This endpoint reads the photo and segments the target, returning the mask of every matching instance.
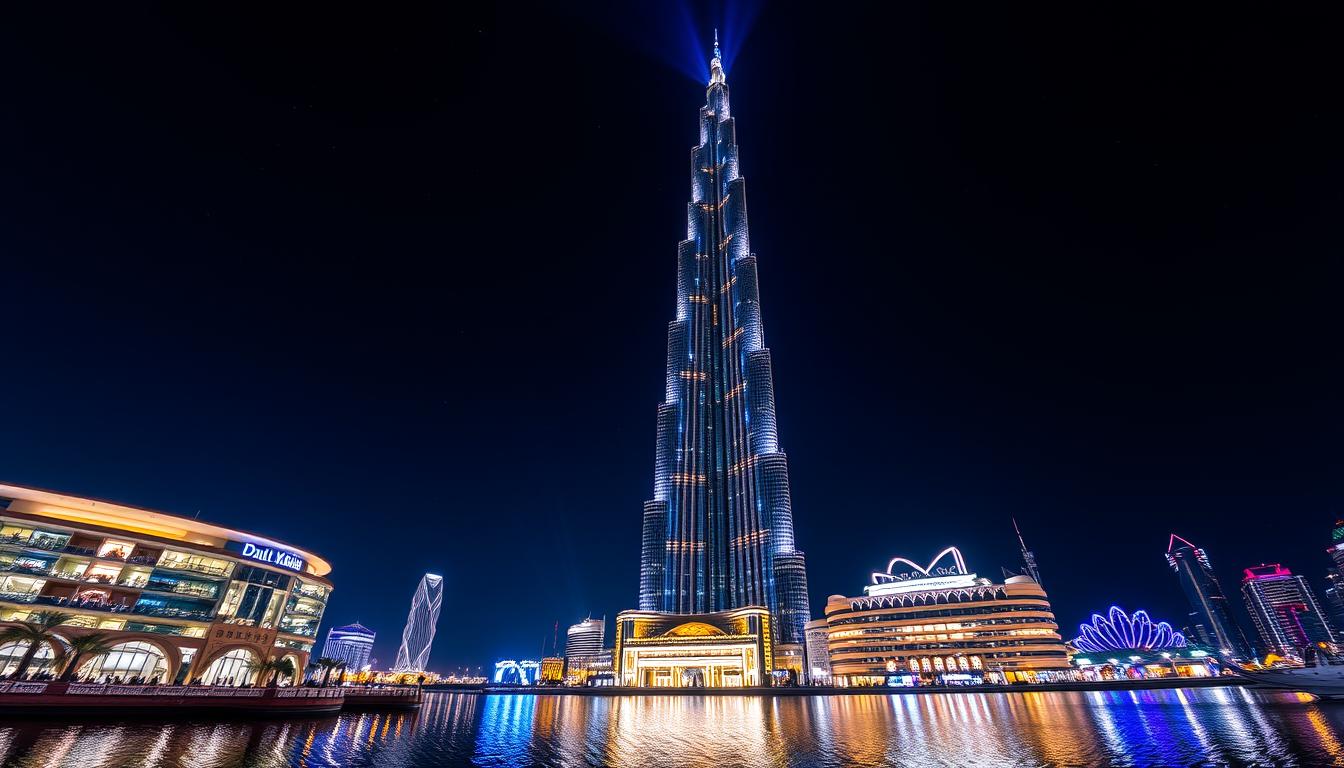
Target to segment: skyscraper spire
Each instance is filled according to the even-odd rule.
[[[1023,561],[1028,575],[1039,584],[1041,583],[1039,571],[1035,558],[1034,553],[1028,549],[1014,516],[1012,520],[1016,534],[1019,540]]]
[[[713,57],[710,63],[711,73],[709,85],[724,84],[726,80],[722,67],[722,62],[720,49],[718,39],[717,28],[714,29],[714,42]]]

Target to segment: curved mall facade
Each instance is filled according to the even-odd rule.
[[[893,558],[885,573],[875,573],[863,597],[830,596],[825,609],[830,668],[835,684],[845,686],[943,684],[973,684],[983,682],[1033,682],[1067,675],[1071,664],[1045,591],[1031,576],[1013,576],[998,584],[968,572],[958,550],[948,547],[926,568],[903,558]]]
[[[107,633],[116,645],[111,653],[80,665],[79,678],[138,677],[147,682],[203,682],[209,684],[242,684],[256,680],[250,665],[272,658],[289,658],[300,676],[306,667],[332,585],[326,578],[332,567],[319,556],[272,539],[179,516],[29,488],[0,484],[0,623],[22,621],[35,611],[52,610],[74,614],[73,622],[55,628],[59,647],[40,649],[28,673],[60,671],[65,653],[64,643],[72,637],[93,632]],[[0,676],[11,674],[27,646],[0,646]]]

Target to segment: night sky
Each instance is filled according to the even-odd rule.
[[[430,667],[441,670],[542,653],[554,626],[635,607],[642,503],[651,494],[655,409],[662,395],[666,340],[711,28],[723,27],[784,447],[789,454],[798,545],[806,552],[815,615],[831,593],[855,594],[895,554],[921,560],[954,543],[982,576],[1019,565],[1012,515],[1035,550],[1064,632],[1115,602],[1182,624],[1186,604],[1162,556],[1172,530],[1206,547],[1233,597],[1242,566],[1278,561],[1322,584],[1330,525],[1344,511],[1340,331],[1344,134],[1337,21],[1301,8],[1045,7],[997,3],[982,7],[694,6],[639,4],[567,10],[515,5],[424,13],[369,6],[136,8],[103,4],[46,16],[42,5],[9,8],[1,28],[0,171],[0,479],[191,515],[287,540],[330,559],[337,589],[322,628],[357,620],[379,631],[376,658],[390,665],[415,583],[426,570],[446,576],[443,613]]]

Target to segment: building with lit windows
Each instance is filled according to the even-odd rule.
[[[306,666],[332,586],[326,578],[332,567],[317,555],[276,540],[190,518],[102,501],[12,485],[0,485],[0,627],[44,610],[70,613],[74,619],[54,630],[61,647],[41,647],[28,673],[57,672],[65,655],[64,642],[79,634],[106,633],[116,642],[112,652],[83,664],[77,675],[83,679],[132,678],[163,682],[245,683],[255,681],[254,665],[272,658],[290,660],[299,676]],[[27,647],[12,643],[0,648],[0,676],[11,674]]]
[[[618,615],[616,621],[616,642],[613,657],[618,685],[636,687],[757,687],[769,685],[775,662],[769,611],[760,607],[750,607],[714,613],[689,615],[657,612],[627,611]]]
[[[827,621],[823,618],[810,621],[806,624],[805,633],[805,653],[808,666],[806,680],[809,685],[832,685],[832,679],[828,639],[829,633]]]
[[[400,673],[426,671],[443,599],[443,577],[435,574],[425,574],[419,583],[413,597],[408,617],[392,671]]]
[[[604,646],[605,634],[605,617],[601,619],[594,619],[590,617],[568,628],[564,654],[566,659],[571,659],[594,656],[601,652]]]
[[[664,400],[657,410],[653,498],[644,504],[639,610],[646,613],[711,614],[757,606],[768,608],[776,642],[801,645],[809,610],[804,556],[795,546],[787,458],[779,445],[770,349],[765,346],[757,277],[757,256],[750,249],[745,191],[725,77],[716,42],[705,104],[700,111],[700,144],[692,150],[692,195],[687,210],[687,237],[678,246],[675,318],[669,323]]]
[[[1228,603],[1205,550],[1176,535],[1171,533],[1166,558],[1170,566],[1178,575],[1182,589],[1191,607],[1189,629],[1187,636],[1191,640],[1238,658],[1248,658],[1249,647],[1241,630],[1230,612]]]
[[[1013,576],[998,584],[968,571],[959,550],[948,546],[926,567],[901,557],[893,558],[884,572],[875,572],[862,597],[830,596],[825,609],[831,673],[836,685],[855,686],[1037,682],[1072,678],[1069,657],[1045,591],[1028,575]]]
[[[321,656],[343,662],[348,673],[360,672],[369,662],[376,637],[375,631],[357,623],[329,629],[327,637],[322,649]]]
[[[1335,644],[1336,639],[1313,592],[1302,576],[1292,574],[1290,570],[1277,564],[1245,568],[1242,589],[1249,613],[1264,645],[1263,652],[1284,655],[1302,656],[1306,648],[1320,643]]]
[[[564,680],[565,674],[565,659],[561,657],[545,657],[540,662],[539,677],[540,683],[555,684],[559,684]]]

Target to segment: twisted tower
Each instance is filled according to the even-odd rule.
[[[795,547],[786,455],[779,449],[770,352],[764,344],[757,279],[757,257],[750,250],[744,180],[739,171],[739,152],[717,37],[705,104],[700,111],[700,144],[692,150],[692,199],[688,206],[687,239],[679,243],[675,319],[669,324],[665,400],[658,408],[653,499],[645,502],[639,609],[680,613],[703,613],[755,605],[769,608],[778,642],[801,644],[809,614],[804,557]]]

